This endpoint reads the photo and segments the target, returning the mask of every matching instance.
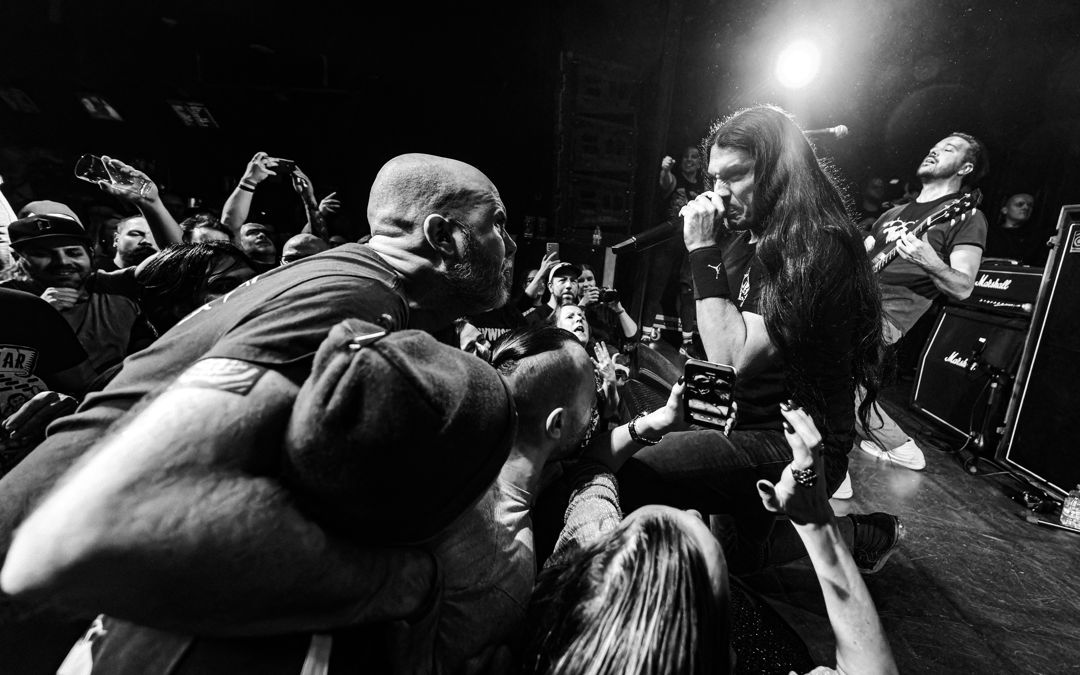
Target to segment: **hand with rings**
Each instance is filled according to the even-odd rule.
[[[767,480],[759,480],[756,485],[764,506],[770,512],[786,514],[795,524],[824,524],[829,522],[833,515],[829,502],[824,479],[823,441],[810,416],[802,409],[790,403],[781,405],[785,437],[792,450],[793,460],[783,471],[780,479],[775,485]]]

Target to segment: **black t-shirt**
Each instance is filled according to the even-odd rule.
[[[905,334],[941,294],[926,271],[916,264],[897,257],[879,273],[884,313],[890,321]],[[870,231],[876,242],[869,253],[873,257],[907,231],[911,231],[929,216],[960,195],[951,194],[930,202],[912,202],[889,210],[880,217]],[[952,250],[958,245],[969,245],[984,249],[987,233],[986,219],[980,211],[975,212],[954,225],[947,222],[937,224],[926,232],[926,239],[944,263],[948,263]]]
[[[88,448],[115,421],[144,396],[169,381],[198,360],[215,357],[233,358],[273,368],[300,384],[310,371],[312,357],[332,326],[347,318],[361,319],[394,330],[404,328],[408,322],[408,306],[400,291],[402,278],[366,245],[348,244],[255,277],[228,294],[192,312],[149,347],[127,358],[120,372],[103,391],[90,395],[76,414],[57,421],[39,452],[47,452],[49,444],[80,444]]]
[[[65,320],[56,310],[40,297],[20,291],[0,288],[0,405],[0,422],[17,411],[24,403],[37,394],[49,388],[43,378],[76,366],[87,360],[87,355]],[[26,451],[21,444],[14,449],[6,444],[4,435],[0,433],[0,475],[4,474]]]
[[[830,447],[846,454],[850,447],[854,424],[854,385],[851,352],[853,325],[852,313],[854,290],[849,264],[837,259],[823,277],[822,283],[830,285],[829,291],[822,296],[828,299],[816,312],[814,340],[816,356],[805,360],[803,367],[815,390],[821,394],[824,405],[824,416],[815,416],[815,421]],[[737,430],[779,430],[783,428],[779,404],[792,397],[785,375],[785,359],[782,355],[751,376],[738,378],[733,396],[738,404]],[[733,301],[740,311],[762,315],[760,304],[765,272],[763,265],[755,255],[756,245],[750,243],[749,231],[732,236],[724,245],[723,254]]]

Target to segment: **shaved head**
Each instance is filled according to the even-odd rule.
[[[434,213],[450,216],[464,215],[484,201],[501,202],[495,185],[480,171],[471,165],[452,159],[424,154],[413,153],[398,156],[387,162],[380,170],[370,190],[367,214],[373,235],[396,236],[410,232],[422,224],[427,216]]]
[[[324,240],[314,235],[305,233],[296,235],[287,240],[282,249],[282,264],[287,264],[314,255],[323,251],[328,250],[329,246]]]

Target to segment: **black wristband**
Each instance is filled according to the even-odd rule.
[[[690,269],[693,280],[695,300],[716,297],[729,299],[731,295],[721,249],[717,246],[709,246],[689,251],[689,258]]]
[[[249,192],[255,192],[255,186],[249,184],[242,181],[238,184],[238,189]]]

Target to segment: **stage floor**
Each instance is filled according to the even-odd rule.
[[[901,547],[878,574],[865,577],[902,673],[1050,673],[1080,672],[1080,535],[1030,524],[1016,515],[1023,507],[1006,496],[1021,484],[1007,475],[989,475],[998,469],[983,463],[978,476],[967,473],[948,453],[937,450],[927,436],[931,430],[907,409],[909,383],[902,383],[885,390],[885,409],[922,444],[928,464],[922,473],[894,467],[853,448],[850,459],[855,498],[832,502],[837,513],[884,511],[900,515],[907,533]],[[763,593],[805,639],[818,663],[833,663],[835,646],[818,586],[808,563],[796,563],[746,580]]]

